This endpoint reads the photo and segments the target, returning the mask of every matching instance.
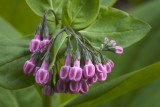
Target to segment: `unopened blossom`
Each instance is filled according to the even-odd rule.
[[[30,47],[28,48],[30,48],[30,52],[34,52],[38,50],[40,47],[41,42],[41,38],[40,34],[37,34],[36,32],[34,39],[32,39],[30,43]]]
[[[101,73],[97,73],[97,81],[105,81],[107,77],[107,73],[104,71]]]
[[[26,61],[23,67],[24,73],[27,74],[33,73],[33,72],[35,68],[35,60],[33,56],[32,55],[31,59]]]
[[[60,78],[63,80],[69,80],[69,74],[71,63],[71,57],[69,53],[68,53],[66,57],[64,66],[61,67],[60,72]]]
[[[83,74],[85,78],[89,78],[94,76],[95,72],[95,67],[92,63],[91,59],[87,60],[86,58],[85,61],[85,66],[83,68]]]
[[[43,39],[40,44],[40,47],[42,47],[41,50],[42,53],[46,48],[46,46],[45,46],[49,41],[49,34],[47,37],[46,34],[43,38]]]
[[[115,40],[112,40],[109,42],[113,44],[113,47],[117,46],[115,45],[117,44]]]
[[[97,72],[102,73],[104,70],[105,69],[101,63],[95,65],[96,71]]]
[[[115,49],[116,49],[115,53],[120,54],[124,53],[123,52],[123,48],[120,46],[116,46]]]
[[[46,84],[49,80],[49,74],[48,70],[49,60],[45,61],[47,60],[44,59],[42,64],[39,70],[37,71],[35,80],[37,81],[35,82],[42,84]]]
[[[67,90],[68,86],[68,83],[66,81],[59,79],[56,84],[55,87],[55,91],[58,93],[65,93],[69,90]]]
[[[42,91],[44,95],[52,96],[54,94],[54,90],[51,86],[47,85],[45,85],[42,90]]]
[[[79,92],[80,90],[80,86],[79,82],[74,81],[70,81],[69,84],[69,91],[71,94],[75,94]]]
[[[80,81],[82,76],[82,70],[80,66],[80,62],[77,57],[74,62],[74,66],[70,68],[69,75],[69,79],[72,81]]]
[[[88,91],[89,85],[88,87],[87,81],[82,80],[82,81],[79,82],[80,86],[80,93],[83,94],[87,93]]]

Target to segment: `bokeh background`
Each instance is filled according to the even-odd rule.
[[[118,0],[113,7],[123,10],[140,19],[150,24],[152,28],[150,32],[141,40],[137,43],[129,47],[124,49],[124,53],[121,55],[108,55],[115,63],[115,67],[112,73],[108,75],[108,78],[106,82],[110,81],[124,74],[140,69],[157,62],[160,60],[160,4],[160,0]],[[8,30],[9,28],[3,25],[8,25],[13,27],[13,30],[17,30],[21,34],[25,36],[29,34],[34,33],[35,29],[41,18],[34,13],[29,7],[25,1],[26,0],[0,0],[0,34],[6,33],[12,35]],[[99,107],[160,107],[160,102],[159,104],[160,96],[160,79],[159,79],[143,87],[111,100],[97,106]],[[36,89],[32,86],[25,89],[15,90],[10,91],[6,89],[0,88],[0,107],[5,107],[3,106],[10,107],[23,107],[24,105],[29,106],[35,107],[36,106],[41,107],[42,100]],[[60,97],[57,93],[52,99],[53,106],[57,107],[59,102],[64,102],[78,95],[60,94]],[[34,100],[27,100],[34,98]],[[94,87],[99,84],[97,84],[92,87]],[[2,99],[5,100],[6,101],[2,101]],[[8,102],[6,103],[3,102]]]

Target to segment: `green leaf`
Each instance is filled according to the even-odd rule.
[[[81,95],[74,99],[64,104],[63,106],[72,106],[85,103],[85,102],[89,102],[90,103],[94,106],[95,106],[101,103],[112,99],[124,94],[141,87],[152,82],[153,81],[159,78],[160,78],[160,72],[158,72],[160,68],[160,62],[158,62],[154,64],[140,70],[133,72],[129,73],[111,81],[107,83],[102,84],[91,90],[86,94],[85,95]]]
[[[2,0],[0,6],[1,4],[0,8],[0,12],[1,16],[2,17],[7,21],[13,26],[16,27],[13,29],[18,29],[18,31],[25,35],[32,33],[34,33],[37,26],[40,21],[40,17],[35,14],[28,6],[26,2],[23,0]],[[6,28],[5,31],[6,31],[10,28]]]
[[[65,0],[26,0],[26,1],[29,6],[37,15],[42,17],[44,14],[46,10],[51,9],[55,11],[58,17],[58,19],[61,19],[62,13],[62,8]],[[55,15],[51,14],[47,16],[50,17],[47,19],[54,21],[55,19],[54,20],[54,16]]]
[[[100,12],[97,18],[94,23],[87,28],[80,31],[83,35],[87,37],[96,47],[100,47],[100,45],[103,41],[105,37],[107,37],[111,40],[116,40],[117,44],[123,47],[127,47],[143,38],[148,32],[150,30],[150,26],[147,24],[135,18],[127,13],[113,8],[101,7]]]
[[[25,75],[23,71],[23,66],[26,60],[29,59],[29,58],[31,54],[29,51],[29,44],[30,40],[27,40],[33,35],[26,37],[19,36],[22,35],[18,32],[11,26],[7,23],[1,18],[0,19],[0,23],[1,23],[4,25],[0,27],[0,51],[1,49],[0,56],[0,86],[6,88],[11,89],[15,89],[27,87],[33,84],[34,83],[34,79],[32,75]],[[3,28],[1,30],[1,27],[7,28],[7,32],[3,31]]]
[[[68,35],[64,32],[62,34],[58,35],[51,49],[52,49],[51,52],[51,53],[53,56],[53,58],[49,66],[49,70],[48,70],[49,72],[52,68],[55,62],[56,57],[58,53],[58,52],[63,44],[65,40]]]
[[[68,25],[66,26],[71,26],[72,28],[77,30],[82,29],[90,25],[96,18],[98,14],[99,10],[99,0],[66,0],[66,1],[65,5],[63,9],[63,13],[62,17],[63,15],[62,22],[63,26]]]
[[[1,93],[0,100],[0,106],[3,107],[36,107],[34,106],[43,107],[41,105],[42,100],[38,93],[37,92],[34,88],[33,86],[31,87],[30,87],[23,89],[12,91],[6,89],[0,88],[0,95]]]
[[[116,2],[118,0],[100,0],[100,5],[101,5],[109,7],[113,6]]]
[[[159,22],[158,24],[160,18],[159,9],[160,1],[158,0],[154,0],[156,1],[148,2],[135,8],[130,11],[131,14],[147,22],[152,26],[152,30],[151,31],[146,37],[136,44],[135,44],[129,48],[127,48],[124,50],[124,54],[120,55],[120,56],[115,58],[116,65],[114,70],[110,76],[109,77],[115,78],[125,73],[130,72],[134,70],[142,68],[160,60],[160,48],[159,50],[160,41],[159,43],[160,37],[160,30]],[[160,94],[159,88],[160,80],[156,80],[156,81],[142,88],[135,91],[122,96],[112,100],[103,104],[99,105],[101,107],[105,106],[114,107],[118,106],[127,107],[137,107],[148,107],[152,106],[155,107],[159,107],[159,102],[158,102]],[[150,13],[150,15],[147,14]]]

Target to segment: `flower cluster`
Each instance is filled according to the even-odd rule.
[[[39,84],[43,87],[41,92],[45,95],[47,95],[51,96],[55,93],[66,93],[68,92],[72,94],[80,93],[83,94],[88,92],[90,86],[91,86],[98,81],[98,82],[105,81],[107,77],[107,74],[110,73],[114,65],[113,61],[106,57],[102,52],[103,51],[110,51],[119,54],[123,53],[123,48],[119,46],[115,45],[117,44],[115,40],[110,40],[106,37],[100,49],[95,48],[87,38],[79,32],[75,32],[71,27],[65,26],[57,32],[52,37],[50,33],[49,35],[49,30],[47,26],[47,15],[49,11],[53,12],[55,16],[56,15],[53,10],[47,10],[42,18],[42,19],[36,30],[35,37],[31,40],[29,48],[31,53],[33,53],[30,60],[26,61],[23,68],[25,74],[33,74],[34,77],[35,75],[35,80],[37,84]],[[59,55],[58,54],[54,55],[50,52],[50,50],[55,48],[54,45],[57,36],[61,34],[63,32],[64,32],[68,35],[67,40],[68,38],[68,48],[67,48],[65,53],[59,57]],[[73,36],[76,41],[76,45],[72,43],[70,37]],[[61,60],[65,55],[65,58],[64,65],[61,64]],[[56,24],[58,24],[57,19],[56,20]],[[50,63],[52,61],[55,63]],[[55,56],[57,57],[52,57]]]

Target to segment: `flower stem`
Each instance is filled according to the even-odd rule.
[[[42,104],[43,106],[41,107],[51,107],[51,97],[46,95],[43,95],[42,98]]]

